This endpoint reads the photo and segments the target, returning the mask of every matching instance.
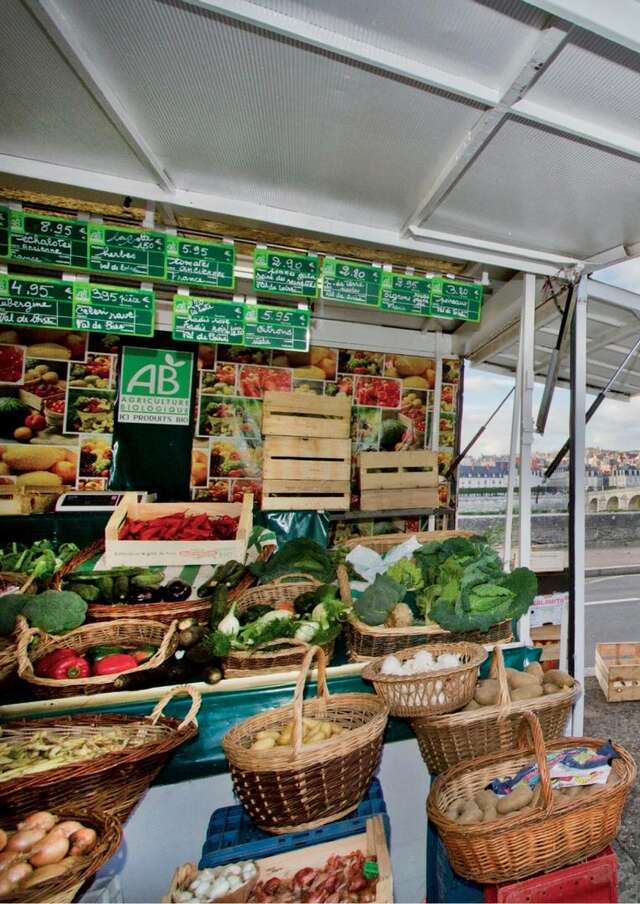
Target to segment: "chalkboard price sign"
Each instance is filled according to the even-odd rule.
[[[168,235],[166,247],[167,253],[167,280],[174,283],[182,284],[205,285],[215,288],[233,290],[235,286],[235,247],[229,243],[218,243],[206,240],[190,239]]]
[[[0,323],[5,326],[18,327],[34,327],[58,329],[73,329],[73,283],[68,281],[22,276],[8,276],[4,273],[0,278]]]
[[[246,305],[244,320],[245,331],[244,346],[295,351],[309,351],[309,336],[310,314],[308,310],[275,307],[262,305]]]
[[[9,253],[9,209],[5,207],[0,207],[0,257],[7,257]]]
[[[90,223],[88,231],[90,260],[90,269],[99,272],[120,275],[164,279],[166,275],[166,234],[157,232],[150,232],[129,228]]]
[[[264,248],[256,248],[254,255],[254,273],[253,286],[256,293],[301,296],[307,298],[318,298],[319,262],[316,256],[276,251]]]
[[[88,264],[87,239],[87,223],[78,220],[39,216],[17,210],[10,210],[10,231],[11,235],[10,246],[11,258],[16,261],[49,264],[58,267],[86,268]]]
[[[380,304],[382,310],[395,313],[408,315],[429,316],[429,310],[431,279],[407,274],[402,275],[384,272],[381,281]]]
[[[244,345],[244,305],[240,302],[175,295],[173,302],[173,338],[177,340],[234,345]]]
[[[480,322],[484,289],[482,285],[444,279],[440,277],[435,277],[432,281],[430,304],[430,316],[448,319],[456,319],[473,322]]]
[[[382,268],[328,257],[324,259],[322,274],[322,298],[339,302],[377,307],[381,304],[379,299]]]
[[[151,289],[134,289],[76,282],[73,286],[73,295],[74,309],[73,314],[74,328],[102,333],[143,336],[153,336],[155,326],[155,295]]]

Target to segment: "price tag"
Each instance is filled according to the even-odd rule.
[[[5,207],[0,207],[0,257],[7,257],[9,254],[9,209]]]
[[[175,295],[173,301],[173,339],[186,341],[238,345],[244,345],[244,316],[245,306],[239,302]]]
[[[96,272],[162,279],[166,279],[166,235],[162,233],[90,223],[88,229],[90,268]]]
[[[440,277],[434,277],[432,281],[430,304],[430,315],[435,317],[476,322],[480,322],[484,289],[482,285],[451,280],[447,280]]]
[[[256,293],[300,296],[306,298],[318,298],[319,262],[315,256],[275,251],[268,249],[255,248],[254,257],[254,273],[253,286]]]
[[[339,302],[376,307],[380,306],[380,287],[382,271],[380,267],[356,263],[330,257],[324,259],[322,274],[322,298]]]
[[[18,210],[10,210],[10,251],[12,260],[34,263],[50,264],[58,267],[81,268],[86,269],[88,265],[87,236],[88,223],[72,219],[38,216]]]
[[[235,247],[229,243],[218,243],[210,241],[190,239],[168,235],[167,240],[167,280],[180,284],[206,285],[215,288],[233,290],[235,286]]]
[[[73,283],[62,280],[0,274],[0,324],[15,327],[43,327],[55,329],[73,329]]]
[[[309,351],[309,342],[310,312],[306,310],[283,308],[260,305],[246,305],[244,320],[245,335],[244,346],[296,351]]]
[[[429,307],[431,279],[412,275],[402,275],[384,272],[381,281],[380,304],[382,310],[390,312],[408,315],[429,316]]]
[[[155,327],[155,295],[151,289],[133,289],[77,282],[73,286],[73,312],[74,328],[102,333],[144,336],[153,336]]]

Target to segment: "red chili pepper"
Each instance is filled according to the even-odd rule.
[[[51,669],[59,663],[76,658],[78,655],[77,651],[71,648],[61,648],[47,654],[37,661],[35,668],[35,674],[42,677],[50,676]]]
[[[97,661],[94,665],[93,675],[108,675],[115,674],[137,668],[139,663],[133,655],[124,653],[120,654],[114,654],[105,657]]]
[[[49,670],[46,677],[59,680],[84,678],[89,676],[91,672],[89,662],[81,656],[76,655],[72,658],[62,660],[54,664]]]

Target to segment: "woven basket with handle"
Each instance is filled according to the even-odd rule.
[[[256,673],[271,674],[286,670],[299,668],[310,645],[293,639],[278,639],[258,646],[250,651],[233,650],[223,661],[224,673],[226,677],[245,677]],[[322,584],[316,579],[306,574],[290,574],[263,585],[247,590],[236,601],[236,615],[240,616],[256,605],[264,605],[273,606],[283,601],[291,602],[302,593],[314,590]],[[333,653],[334,641],[321,645],[328,663]]]
[[[374,695],[364,693],[330,694],[327,686],[325,658],[321,648],[314,646],[306,653],[297,682],[292,704],[264,712],[241,722],[223,736],[222,745],[230,767],[235,791],[256,825],[269,832],[280,833],[310,829],[339,819],[356,809],[364,797],[380,760],[388,710],[384,702]],[[319,744],[303,745],[303,717],[319,718],[338,723],[346,730]],[[283,728],[293,722],[293,747],[277,747],[267,750],[252,750],[251,746],[258,731]],[[304,688],[313,660],[318,657],[317,697],[303,700]]]
[[[431,716],[454,711],[466,705],[472,698],[475,690],[479,667],[487,657],[485,649],[479,645],[467,643],[444,643],[417,647],[395,653],[396,658],[402,662],[415,656],[420,651],[429,652],[435,657],[443,653],[457,654],[461,659],[461,665],[408,675],[397,675],[383,674],[381,670],[386,657],[368,663],[362,673],[362,678],[373,682],[376,693],[386,701],[392,716],[409,718],[419,716]]]
[[[106,713],[84,714],[46,718],[16,720],[2,724],[2,741],[13,745],[37,739],[43,731],[48,739],[79,739],[120,730],[127,732],[130,742],[125,749],[4,780],[0,767],[0,815],[16,821],[36,810],[68,808],[74,804],[96,813],[109,813],[124,822],[163,766],[173,750],[195,736],[198,729],[196,717],[200,706],[200,694],[189,685],[181,685],[170,690],[161,698],[150,715],[145,717]],[[191,696],[191,706],[184,720],[162,716],[162,712],[171,699],[182,692]]]
[[[78,892],[117,851],[122,840],[122,828],[119,820],[109,814],[92,812],[85,809],[64,807],[53,811],[60,820],[77,820],[87,827],[94,829],[97,835],[97,843],[91,851],[77,858],[77,862],[63,875],[29,888],[16,888],[12,895],[23,904],[65,904],[74,900]],[[7,832],[13,831],[17,826],[17,819],[1,818],[0,828]]]
[[[17,653],[15,639],[11,637],[0,637],[0,686],[14,676],[17,670]],[[33,576],[17,572],[0,572],[0,580],[4,580],[18,587],[17,593],[31,593],[37,590]]]
[[[533,711],[538,718],[545,741],[553,740],[563,734],[572,707],[581,692],[579,683],[569,689],[541,697],[517,702],[511,702],[501,647],[495,646],[489,674],[500,683],[499,704],[465,712],[455,712],[433,718],[413,718],[412,723],[424,761],[432,774],[440,773],[464,760],[483,756],[498,751],[510,750],[515,747],[525,711]]]
[[[546,748],[539,722],[534,713],[525,710],[518,749],[462,762],[436,778],[428,799],[428,816],[435,824],[446,847],[450,863],[456,873],[481,884],[511,882],[540,872],[555,870],[597,854],[614,840],[619,830],[626,796],[636,776],[636,766],[630,754],[617,744],[613,745],[619,757],[612,760],[612,771],[609,782],[587,797],[569,799],[553,794],[546,754],[582,745],[596,750],[606,742],[602,739],[587,737],[565,737],[549,743]],[[512,775],[535,760],[540,771],[541,793],[535,808],[522,815],[515,813],[508,817],[472,825],[462,825],[446,817],[447,808],[460,801],[466,801],[485,788],[492,780]]]
[[[158,647],[154,655],[130,672],[139,673],[157,668],[174,654],[179,644],[175,621],[169,626],[147,620],[123,620],[84,625],[63,635],[49,635],[37,628],[29,628],[25,619],[19,616],[17,652],[19,677],[30,685],[34,695],[38,697],[60,697],[100,693],[109,690],[121,673],[64,680],[41,677],[35,674],[34,667],[42,656],[62,648],[71,648],[82,654],[91,647],[102,644],[132,646],[148,644]],[[37,639],[35,649],[31,648],[31,643]]]

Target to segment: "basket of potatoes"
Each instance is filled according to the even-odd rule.
[[[490,670],[490,678],[478,680],[472,700],[457,712],[426,718],[414,718],[411,724],[416,735],[422,756],[431,774],[439,774],[463,760],[514,748],[525,710],[533,711],[537,715],[545,740],[551,740],[563,734],[570,711],[582,688],[571,675],[559,670],[544,671],[538,662],[529,663],[523,671],[505,667],[501,648],[498,644],[494,649]]]
[[[587,737],[560,738],[545,744],[539,721],[533,712],[524,712],[516,747],[509,751],[462,762],[435,779],[427,803],[428,818],[435,824],[445,846],[452,869],[459,875],[484,885],[519,880],[538,873],[555,870],[597,854],[613,841],[618,833],[626,797],[636,777],[634,760],[625,749],[602,739]],[[554,789],[548,763],[548,756],[571,754],[574,747],[584,747],[595,754],[606,748],[611,749],[610,771],[604,784],[593,784],[559,790]],[[533,772],[531,783],[521,780],[506,793],[495,794],[490,786],[502,785],[504,778]]]

